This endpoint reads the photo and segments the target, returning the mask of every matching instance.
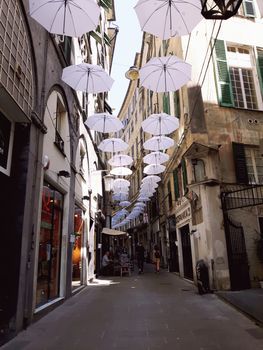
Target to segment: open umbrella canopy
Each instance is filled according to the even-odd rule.
[[[176,91],[188,82],[191,78],[191,65],[173,55],[168,56],[160,57],[155,57],[151,59],[141,68],[139,72],[140,76],[140,81],[141,85],[153,91],[158,92],[163,92]]]
[[[123,201],[118,204],[122,207],[127,207],[131,205],[131,202],[129,201]]]
[[[162,113],[158,114],[153,114],[151,115],[146,119],[142,122],[142,127],[143,131],[154,135],[162,135],[169,134],[176,130],[179,126],[179,123],[178,118],[172,116],[165,113]]]
[[[116,132],[122,129],[123,125],[121,121],[115,116],[111,115],[107,113],[98,113],[86,118],[88,119],[84,123],[92,130],[99,131],[97,132],[107,133]]]
[[[170,156],[165,153],[158,151],[155,152],[152,152],[147,155],[143,158],[144,163],[149,164],[161,164],[168,161]]]
[[[119,194],[114,194],[112,197],[113,200],[119,201],[123,201],[127,200],[128,196],[128,194],[124,193],[117,193]]]
[[[129,186],[125,184],[121,184],[117,185],[113,185],[113,191],[116,192],[125,192],[129,190]]]
[[[81,63],[81,64],[69,66],[63,69],[62,80],[71,87],[77,91],[83,91],[89,93],[97,93],[109,91],[114,81],[106,72],[103,68],[99,66],[86,63]]]
[[[110,172],[111,175],[124,176],[128,176],[132,174],[132,172],[129,168],[125,167],[115,167],[117,168],[113,168]]]
[[[144,173],[148,175],[153,175],[163,173],[165,170],[165,166],[160,164],[150,164],[145,167],[144,166],[143,173]]]
[[[127,155],[119,154],[118,155],[114,155],[111,159],[109,159],[108,163],[112,166],[128,166],[132,164],[133,162],[133,158]]]
[[[98,147],[101,151],[106,152],[110,152],[115,153],[113,152],[118,152],[126,150],[129,146],[128,144],[121,139],[117,138],[110,138],[103,140],[99,145]]]
[[[30,16],[43,26],[45,29],[51,33],[75,37],[80,37],[84,34],[95,29],[98,26],[100,13],[100,8],[94,0],[67,0],[69,1],[61,0],[30,0],[29,5],[29,10]]]
[[[142,197],[144,196],[139,196],[137,199],[138,202],[143,202],[150,201],[150,198],[146,196]]]
[[[202,19],[201,12],[201,4],[200,0],[149,0],[139,0],[135,8],[140,24],[142,30],[157,36],[164,40],[177,35],[185,35],[190,33],[193,29]]]
[[[142,179],[142,183],[144,184],[145,183],[151,183],[156,182],[156,183],[162,180],[161,179],[159,176],[155,175],[149,175]]]
[[[142,207],[142,208],[146,207],[146,204],[141,202],[136,202],[138,203],[135,203],[134,207]]]
[[[129,180],[117,178],[117,180],[116,178],[113,182],[113,187],[121,185],[122,186],[130,186],[130,182]]]
[[[116,230],[107,228],[103,228],[102,233],[105,234],[114,236],[125,235],[126,235],[126,232]]]
[[[149,150],[155,151],[168,149],[174,145],[174,140],[168,137],[164,136],[154,136],[146,141],[143,145],[144,149]]]

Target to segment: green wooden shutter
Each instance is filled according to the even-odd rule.
[[[174,100],[175,116],[179,118],[180,118],[180,98],[179,91],[175,91],[177,92],[174,92]]]
[[[170,110],[169,97],[169,92],[168,94],[164,93],[163,96],[163,112],[169,114],[170,114]]]
[[[258,49],[257,47],[257,66],[259,78],[260,85],[261,87],[261,91],[263,95],[263,49]]]
[[[255,11],[254,7],[253,0],[243,0],[243,4],[244,12],[246,17],[255,17]]]
[[[219,103],[223,106],[234,106],[230,76],[228,68],[226,53],[225,46],[225,42],[222,40],[216,40],[215,43],[215,50],[217,67],[218,75],[218,85]]]
[[[181,163],[182,169],[183,182],[184,194],[186,194],[188,190],[187,187],[187,182],[188,184],[187,177],[187,171],[186,166],[185,159],[182,159]]]
[[[242,144],[233,142],[232,144],[234,160],[236,175],[237,184],[238,183],[243,184],[247,184],[249,183],[247,169],[244,145]]]
[[[179,185],[178,178],[178,169],[176,169],[173,171],[174,187],[175,198],[177,201],[180,197]]]

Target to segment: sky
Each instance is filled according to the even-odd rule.
[[[140,52],[141,48],[141,42],[142,34],[136,14],[133,8],[139,0],[115,0],[116,22],[113,23],[119,27],[119,32],[117,36],[117,40],[114,55],[111,76],[115,81],[109,93],[109,103],[113,110],[113,114],[117,115],[121,106],[129,84],[129,80],[125,77],[125,73],[134,62],[136,52]]]

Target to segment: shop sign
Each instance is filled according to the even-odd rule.
[[[191,214],[191,212],[190,207],[187,207],[187,208],[176,216],[176,223],[177,225],[181,222],[189,218],[190,218]]]
[[[13,138],[13,123],[8,119],[0,112],[0,171],[6,174],[6,175],[10,175],[11,159],[12,148]]]

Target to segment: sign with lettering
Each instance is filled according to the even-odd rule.
[[[177,214],[176,219],[176,221],[177,227],[179,223],[186,220],[186,219],[190,218],[191,214],[190,206],[184,209],[184,210]]]

